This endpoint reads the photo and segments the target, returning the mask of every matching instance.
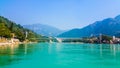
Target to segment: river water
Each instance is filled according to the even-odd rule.
[[[120,45],[116,44],[117,45],[103,44],[88,44],[70,43],[38,43],[34,44],[28,44],[12,45],[0,46],[0,68],[120,68]]]

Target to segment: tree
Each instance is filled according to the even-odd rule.
[[[3,37],[10,38],[11,37],[11,33],[9,29],[5,26],[5,23],[0,22],[0,36]]]
[[[16,37],[17,38],[21,41],[24,41],[25,39],[25,35],[23,31],[19,29],[16,29],[18,30],[14,32]]]
[[[108,41],[112,40],[112,37],[106,35],[102,35],[102,40],[104,40]]]

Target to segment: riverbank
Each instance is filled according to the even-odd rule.
[[[9,40],[5,38],[1,39],[0,40],[0,46],[3,45],[12,45],[25,44],[31,43],[35,43],[37,42],[33,42],[26,40],[22,42],[18,40],[20,39],[15,39],[13,38]]]
[[[23,44],[23,42],[12,43],[10,42],[0,42],[0,45],[12,45]]]
[[[14,43],[4,42],[0,42],[0,46],[5,45],[14,45],[25,44],[38,43],[36,42],[24,42]]]
[[[4,43],[0,42],[0,45],[11,45],[13,43]]]

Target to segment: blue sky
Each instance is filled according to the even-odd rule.
[[[77,28],[81,28],[92,23],[96,21],[101,20],[105,18],[112,17],[114,17],[120,14],[120,0],[0,0],[0,15],[1,15],[8,18],[13,21],[22,25],[28,24],[32,24],[39,23],[44,24],[51,25],[60,29],[66,30],[67,29]]]

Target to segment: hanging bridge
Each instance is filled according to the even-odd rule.
[[[66,40],[70,40],[68,41],[72,42],[72,40],[81,40],[83,38],[71,38],[59,37],[50,37],[46,38],[30,38],[32,39],[36,39],[42,41],[42,40],[46,40],[51,43],[53,42],[57,42],[61,43]]]

